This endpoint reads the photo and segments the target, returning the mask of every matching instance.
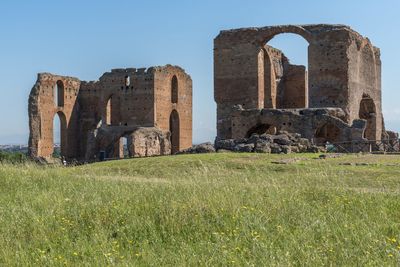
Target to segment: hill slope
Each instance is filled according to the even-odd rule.
[[[344,265],[399,265],[400,254],[400,156],[349,155],[321,160],[314,154],[291,155],[231,154],[205,155],[188,155],[116,161],[69,168],[26,165],[0,165],[0,265],[4,266],[37,264],[42,265],[86,264],[93,265],[319,265],[325,264]]]

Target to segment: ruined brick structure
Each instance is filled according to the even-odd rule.
[[[154,67],[147,69],[115,69],[102,75],[98,81],[92,82],[84,82],[76,78],[54,75],[47,73],[40,73],[29,97],[29,105],[30,135],[29,144],[30,156],[49,158],[53,153],[54,143],[53,138],[53,120],[55,116],[59,116],[61,123],[61,153],[65,158],[83,160],[94,160],[99,158],[101,153],[106,157],[112,158],[123,157],[123,138],[126,138],[129,156],[145,156],[171,154],[192,146],[192,79],[182,68],[168,65],[163,67]]]
[[[384,128],[381,103],[381,71],[380,50],[372,45],[370,41],[345,25],[327,25],[291,25],[256,28],[247,28],[223,31],[214,39],[215,100],[217,104],[217,138],[224,139],[249,137],[253,133],[273,133],[280,131],[299,133],[316,143],[349,141],[350,140],[380,140],[387,135]],[[269,40],[281,33],[292,33],[302,36],[308,43],[308,73],[305,66],[292,65],[282,52],[267,45]]]

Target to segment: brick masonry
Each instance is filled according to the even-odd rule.
[[[38,79],[30,94],[29,101],[29,117],[30,131],[29,146],[30,156],[49,158],[53,153],[53,120],[55,116],[59,116],[61,123],[61,147],[62,155],[69,159],[92,160],[99,157],[99,152],[103,150],[108,153],[108,157],[120,157],[121,137],[134,136],[134,132],[140,127],[153,127],[164,132],[170,132],[172,153],[192,146],[192,81],[189,75],[179,67],[168,65],[163,67],[154,67],[146,69],[115,69],[102,75],[98,81],[90,82],[85,82],[75,78],[43,73],[38,74]],[[138,155],[145,153],[137,152]]]
[[[333,137],[326,136],[331,142],[350,138],[349,132],[345,128],[352,126],[353,122],[360,119],[366,121],[365,128],[358,137],[362,139],[379,140],[385,135],[381,103],[381,71],[380,50],[372,45],[368,38],[363,37],[346,25],[321,25],[294,25],[272,26],[257,28],[247,28],[221,31],[214,41],[214,97],[217,104],[217,137],[221,139],[240,137],[250,129],[257,126],[238,122],[237,111],[231,107],[238,105],[244,110],[283,109],[312,109],[340,108],[344,113],[340,120],[348,126],[343,128],[341,123],[331,122],[339,129]],[[282,52],[267,45],[268,41],[277,35],[285,33],[293,33],[302,36],[308,43],[308,74],[303,66],[291,65]],[[309,137],[316,137],[317,133],[327,132],[319,128],[323,127],[333,129],[325,124],[312,124],[313,135]],[[278,119],[270,126],[279,129],[287,128],[287,121]],[[282,112],[268,112],[269,116],[283,117]],[[260,124],[264,116],[260,115],[255,124]],[[296,132],[303,132],[301,124],[298,129],[290,129]],[[239,129],[237,122],[248,129]],[[325,112],[326,116],[330,116],[329,112]],[[235,117],[235,126],[232,118]]]

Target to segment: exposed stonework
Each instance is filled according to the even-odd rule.
[[[217,103],[217,139],[224,139],[249,137],[252,133],[275,132],[282,130],[299,134],[316,143],[358,140],[381,140],[382,136],[389,136],[385,133],[381,103],[381,65],[379,49],[373,46],[370,41],[345,25],[290,25],[240,29],[223,31],[214,40],[215,91],[214,96]],[[292,33],[302,36],[309,43],[308,52],[308,74],[304,66],[291,65],[282,52],[266,44],[277,34]]]
[[[199,144],[187,149],[181,151],[177,154],[193,154],[208,153],[212,153],[216,152],[216,151],[212,143],[208,142],[200,144]]]
[[[249,138],[231,139],[216,139],[215,144],[215,148],[219,151],[251,152],[262,153],[273,153],[278,154],[283,153],[285,154],[303,152],[320,152],[325,151],[325,147],[318,147],[314,145],[306,138],[302,138],[300,134],[296,133],[290,133],[283,131],[281,131],[273,135],[264,133],[262,134],[253,133]]]
[[[128,151],[130,156],[137,157],[144,157],[162,155],[167,155],[171,154],[170,136],[169,132],[165,133],[155,128],[140,128],[133,132],[128,139]]]
[[[30,131],[29,146],[30,156],[49,158],[53,152],[53,118],[58,115],[61,123],[61,153],[65,158],[83,160],[94,160],[99,158],[100,152],[104,151],[106,157],[111,158],[121,157],[122,138],[126,137],[130,142],[131,156],[140,156],[161,155],[174,153],[192,146],[192,79],[181,68],[169,65],[162,67],[154,67],[147,69],[115,69],[102,75],[98,81],[92,82],[84,82],[74,78],[44,73],[39,74],[37,81],[32,90],[29,99],[29,109]],[[151,127],[146,130],[142,127]]]
[[[236,106],[232,114],[232,139],[248,138],[254,133],[260,134],[267,133],[274,134],[280,131],[286,131],[292,133],[298,133],[303,137],[316,142],[314,143],[322,144],[328,141],[334,140],[340,142],[351,140],[362,140],[366,122],[363,120],[354,120],[352,125],[347,124],[343,120],[345,116],[343,110],[339,108],[299,109],[248,109],[244,110]],[[335,133],[334,129],[338,129],[338,133]],[[322,131],[327,128],[326,133]]]

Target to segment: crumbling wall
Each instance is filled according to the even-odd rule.
[[[168,65],[164,67],[155,68],[154,72],[155,86],[155,126],[164,131],[170,131],[172,135],[171,137],[172,143],[172,154],[192,146],[192,81],[189,75],[184,72],[181,68]],[[175,94],[178,97],[173,97],[173,92],[176,91]],[[174,134],[174,129],[176,129]]]
[[[77,135],[78,135],[80,140],[80,144],[78,148],[78,156],[75,158],[84,158],[87,152],[86,151],[88,144],[89,132],[96,128],[100,126],[102,113],[101,112],[99,103],[101,99],[101,92],[99,89],[98,82],[81,82],[80,92],[77,100],[79,104],[80,108],[79,117],[79,127]]]
[[[124,152],[124,146],[127,145],[128,155],[130,157],[141,157],[167,155],[171,153],[170,136],[169,132],[165,132],[155,127],[137,127],[115,126],[110,126],[104,125],[90,132],[90,136],[88,144],[86,159],[91,161],[99,159],[99,152],[103,152],[105,158],[116,159],[125,157]],[[123,138],[126,138],[128,144],[123,144]]]
[[[364,102],[369,99],[372,103],[373,107],[369,107],[369,112],[367,129],[374,131],[374,134],[368,138],[370,139],[375,140],[380,140],[384,129],[383,124],[383,120],[381,98],[381,71],[380,50],[372,45],[370,41],[366,38],[362,38],[361,36],[355,35],[348,49],[349,61],[349,115],[350,119],[360,118],[360,111]]]
[[[282,109],[289,108],[303,108],[307,107],[308,103],[307,77],[307,72],[305,67],[298,65],[286,64],[284,68],[284,75],[278,87],[278,92],[280,92],[279,99],[278,97],[279,102],[277,106]]]
[[[80,109],[76,99],[79,93],[80,81],[75,78],[49,74],[48,72],[39,74],[36,82],[30,93],[28,106],[29,112],[29,126],[30,130],[29,145],[29,154],[32,156],[49,157],[52,155],[54,146],[53,135],[53,123],[55,116],[59,116],[61,125],[61,148],[69,158],[76,156],[76,150],[79,144],[79,138],[77,135],[78,129],[78,114]],[[61,84],[63,88],[63,96],[61,101],[62,105],[58,105],[55,100],[56,95],[55,90],[57,83]]]
[[[169,136],[169,132],[164,132],[154,127],[150,127],[148,128],[139,128],[129,135],[132,141],[127,143],[131,145],[127,147],[132,157],[144,157],[164,155],[171,155],[171,145]]]
[[[139,69],[130,68],[126,69],[115,69],[102,75],[97,86],[101,92],[101,101],[99,104],[101,107],[103,124],[107,122],[107,104],[110,99],[112,101],[111,120],[111,125],[134,126],[152,126],[154,123],[154,77],[153,68],[146,69],[144,68]]]
[[[363,134],[366,124],[365,120],[354,120],[352,126],[346,123],[341,119],[346,116],[342,109],[338,108],[304,109],[292,109],[288,110],[274,109],[249,109],[245,110],[240,107],[235,107],[232,113],[232,139],[249,138],[253,133],[262,134],[274,134],[281,131],[292,133],[298,133],[303,137],[313,141],[317,144],[323,144],[327,141],[332,142],[341,142],[351,140],[363,140]],[[329,133],[325,136],[318,136],[318,132],[326,126],[333,128],[337,128],[339,132],[330,138]]]

